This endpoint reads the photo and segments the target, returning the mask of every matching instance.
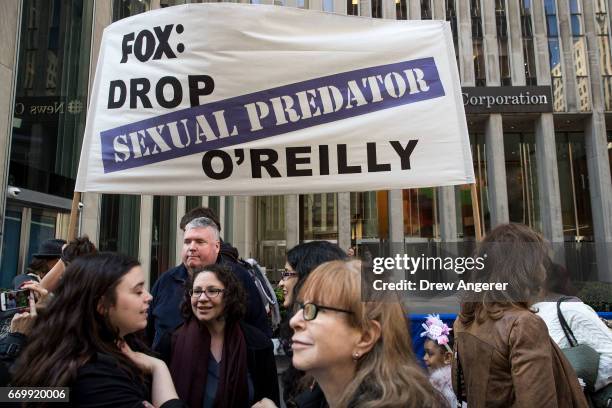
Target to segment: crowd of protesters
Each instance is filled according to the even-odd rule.
[[[124,254],[99,252],[86,236],[67,243],[58,239],[44,243],[27,273],[15,279],[16,287],[32,291],[29,310],[3,317],[4,332],[0,333],[0,386],[23,387],[70,387],[70,404],[82,407],[280,407],[476,407],[605,407],[612,385],[612,333],[589,306],[567,295],[567,271],[551,262],[542,236],[520,224],[504,224],[493,229],[478,246],[476,255],[486,255],[485,269],[465,273],[465,279],[477,282],[508,282],[506,292],[481,292],[461,299],[461,310],[452,328],[433,314],[423,323],[425,342],[424,368],[413,352],[407,313],[398,298],[372,296],[364,301],[362,290],[362,263],[331,242],[315,241],[298,245],[287,252],[287,260],[280,284],[286,316],[277,333],[291,363],[281,376],[280,389],[269,320],[253,279],[239,261],[238,251],[220,238],[220,222],[209,208],[197,208],[184,215],[180,226],[184,232],[181,264],[164,273],[148,293],[140,262]],[[570,363],[560,348],[587,344],[599,357],[591,379]]]

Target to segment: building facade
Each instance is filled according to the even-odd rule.
[[[503,222],[521,222],[541,231],[551,242],[563,244],[567,255],[582,258],[586,275],[612,283],[612,183],[610,178],[612,149],[612,99],[611,0],[251,0],[257,3],[387,19],[441,19],[450,21],[464,97],[477,185],[480,221],[486,231]],[[43,239],[65,236],[91,85],[103,29],[114,21],[152,9],[197,1],[175,0],[8,0],[0,2],[0,27],[4,40],[0,47],[0,139],[2,231],[1,288],[9,285],[13,276],[22,272]],[[285,250],[301,242],[318,239],[332,240],[345,248],[380,242],[474,241],[475,223],[469,186],[368,192],[248,197],[214,196],[140,196],[84,193],[79,214],[79,232],[90,236],[100,249],[126,252],[140,258],[151,283],[168,268],[180,262],[181,235],[177,222],[188,209],[203,205],[213,208],[220,216],[223,237],[238,248],[243,257],[255,257],[268,268],[274,281],[283,267]]]

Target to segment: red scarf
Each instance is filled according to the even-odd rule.
[[[208,371],[208,362],[211,354],[210,350],[211,336],[205,325],[200,324],[196,319],[192,318],[176,330],[172,337],[170,371],[179,397],[192,408],[198,408],[202,407]],[[248,385],[246,340],[238,322],[225,327],[223,350],[220,364],[219,381],[214,406],[220,408],[230,408],[248,405]]]

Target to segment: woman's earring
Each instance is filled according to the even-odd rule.
[[[360,356],[361,355],[357,352],[356,351],[353,355],[353,359],[356,360],[358,360]]]

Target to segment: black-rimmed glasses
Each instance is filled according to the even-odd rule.
[[[190,297],[194,298],[199,299],[204,292],[209,299],[216,298],[220,293],[224,292],[225,289],[216,288],[212,288],[202,289],[197,288],[195,289],[189,290],[189,293]]]
[[[317,316],[319,310],[328,310],[332,311],[345,313],[349,314],[353,314],[353,312],[348,310],[340,309],[332,307],[323,306],[312,303],[298,304],[303,311],[303,317],[305,321],[309,321],[314,320]]]

